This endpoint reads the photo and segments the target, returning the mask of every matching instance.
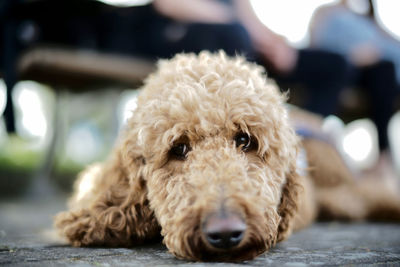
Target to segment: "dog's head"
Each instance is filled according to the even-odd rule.
[[[285,98],[273,83],[267,80],[261,67],[245,62],[243,58],[228,58],[224,53],[214,54],[204,52],[199,55],[187,54],[178,55],[172,60],[160,62],[158,70],[148,78],[138,101],[138,106],[128,124],[123,137],[123,159],[127,168],[131,168],[132,183],[138,180],[145,184],[148,203],[162,229],[165,244],[177,257],[195,260],[223,260],[232,261],[250,259],[264,252],[277,241],[285,237],[290,230],[290,220],[295,213],[297,177],[295,168],[298,140],[289,124],[284,104]]]

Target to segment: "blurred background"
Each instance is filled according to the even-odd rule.
[[[317,114],[320,121],[316,131],[312,122],[304,121],[298,124],[317,135],[327,136],[337,147],[355,174],[400,176],[400,116],[399,112],[400,76],[400,25],[398,21],[400,2],[396,0],[279,0],[226,1],[190,0],[158,0],[154,1],[116,0],[1,0],[0,8],[0,197],[45,195],[60,191],[69,192],[78,172],[86,165],[106,158],[120,129],[135,109],[138,92],[143,80],[154,68],[155,61],[160,58],[168,58],[179,52],[215,51],[222,49],[231,55],[240,54],[264,66],[269,76],[277,80],[283,91],[290,90],[290,103]]]

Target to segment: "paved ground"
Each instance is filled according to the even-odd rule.
[[[100,248],[73,248],[54,240],[51,231],[51,216],[64,207],[64,198],[50,198],[46,200],[24,200],[0,202],[0,266],[172,266],[176,265],[187,266],[224,266],[233,264],[206,264],[181,261],[176,259],[160,244],[129,249],[121,248],[114,249]],[[364,223],[352,224],[330,223],[318,223],[307,229],[295,234],[288,240],[279,244],[276,248],[252,261],[241,263],[247,266],[306,266],[311,265],[332,266],[336,265],[347,266],[363,266],[367,265],[380,266],[400,266],[400,225],[390,224],[368,224]],[[241,264],[235,264],[232,266],[241,266]]]

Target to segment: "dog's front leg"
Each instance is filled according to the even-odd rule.
[[[83,172],[75,187],[75,192],[70,202],[70,210],[58,214],[55,219],[55,224],[62,236],[66,237],[69,242],[75,246],[129,246],[137,244],[160,235],[160,228],[154,215],[148,204],[147,195],[147,186],[140,174],[140,160],[130,162],[129,167],[123,166],[120,153],[117,151],[114,158],[103,164],[97,171],[92,171],[96,166],[90,167]],[[86,192],[82,195],[80,185],[87,183],[85,179],[91,180],[91,189]]]

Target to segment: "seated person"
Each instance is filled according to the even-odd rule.
[[[337,4],[324,6],[315,12],[311,26],[311,47],[341,54],[348,59],[350,68],[349,72],[348,85],[353,86],[360,87],[366,91],[370,97],[371,101],[371,117],[377,126],[378,130],[380,149],[385,150],[388,146],[387,129],[388,123],[396,108],[395,103],[396,99],[400,94],[398,81],[396,77],[396,63],[397,65],[397,76],[400,76],[400,44],[383,32],[375,22],[374,17],[374,7],[371,1],[363,1],[366,15],[360,14],[353,8],[354,4],[352,0],[342,0]]]

